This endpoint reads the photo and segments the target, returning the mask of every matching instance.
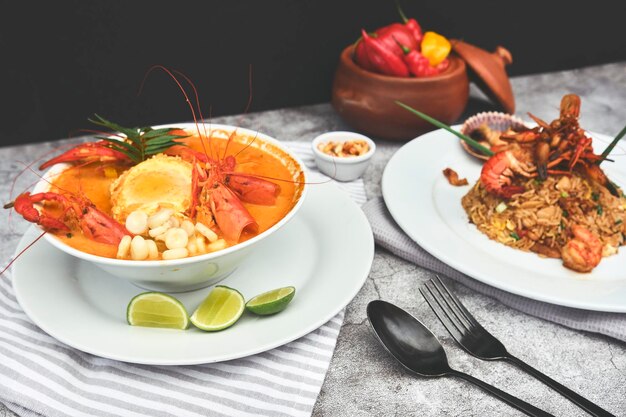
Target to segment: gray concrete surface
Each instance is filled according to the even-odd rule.
[[[318,416],[514,416],[522,414],[464,382],[449,378],[435,380],[410,376],[376,343],[366,320],[365,307],[371,299],[381,298],[399,305],[421,319],[440,339],[446,348],[451,365],[480,378],[558,416],[585,416],[585,412],[537,381],[508,364],[479,361],[458,348],[430,310],[417,290],[420,284],[433,275],[377,247],[373,267],[366,285],[348,306],[345,320],[325,382],[313,413]],[[446,281],[481,323],[504,343],[512,353],[617,415],[626,416],[626,344],[605,337],[576,331],[523,314],[462,286]],[[614,136],[626,123],[626,64],[614,64],[578,70],[512,79],[517,102],[517,113],[527,119],[526,112],[530,111],[549,120],[556,117],[561,96],[571,91],[583,97],[581,125],[590,130]],[[396,144],[377,142],[377,155],[365,175],[368,198],[381,195],[380,180],[386,163],[397,148]],[[467,113],[473,114],[485,104],[474,99]],[[481,97],[474,88],[471,96]]]
[[[426,305],[418,291],[419,284],[431,277],[430,273],[377,248],[372,270],[363,288],[347,308],[346,317],[328,373],[313,412],[314,416],[514,416],[522,414],[464,382],[450,378],[428,379],[410,376],[380,347],[373,337],[366,321],[365,307],[370,300],[380,298],[393,302],[422,319],[444,343],[452,366],[482,379],[558,416],[585,416],[584,412],[539,382],[507,364],[477,360],[458,349]],[[449,282],[452,288],[481,323],[504,343],[512,353],[617,415],[626,417],[626,344],[598,335],[576,331],[523,314],[462,286]],[[571,92],[579,94],[583,99],[581,124],[588,129],[614,136],[626,122],[626,62],[570,71],[516,78],[512,80],[520,116],[529,111],[548,120],[556,116],[561,95]],[[327,104],[220,118],[215,122],[234,123],[263,131],[280,139],[309,141],[318,134],[329,130],[348,129]],[[24,164],[60,144],[57,142],[0,149],[0,195],[7,196],[13,179]],[[385,164],[401,144],[377,140],[378,150],[364,177],[369,198],[381,195],[380,180]],[[8,259],[26,226],[24,222],[12,221],[13,227],[8,228],[6,214],[2,212],[0,259]],[[472,89],[472,99],[465,115],[492,108],[476,89]],[[34,181],[34,175],[25,174],[15,188],[21,190]],[[12,413],[0,404],[0,417],[14,417]]]

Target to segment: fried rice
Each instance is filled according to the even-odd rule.
[[[523,184],[527,190],[523,193],[514,195],[508,202],[486,191],[479,180],[462,199],[462,204],[471,222],[475,224],[479,230],[490,238],[503,244],[527,251],[532,251],[548,257],[560,258],[562,249],[570,238],[571,226],[578,225],[585,227],[599,238],[603,245],[602,256],[606,257],[617,252],[619,246],[625,244],[626,224],[626,198],[613,196],[605,187],[591,182],[575,172],[570,176],[550,176],[544,181],[530,179]]]

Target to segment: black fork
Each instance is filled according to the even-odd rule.
[[[431,279],[420,287],[420,291],[435,314],[450,334],[464,350],[474,356],[484,360],[503,360],[514,364],[561,394],[592,415],[599,417],[608,417],[613,415],[587,399],[544,374],[508,352],[503,344],[483,327],[463,305],[460,301],[443,283],[437,275],[435,279]]]

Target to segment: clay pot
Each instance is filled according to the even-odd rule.
[[[453,54],[449,57],[450,66],[444,73],[431,77],[415,78],[392,77],[367,71],[355,64],[352,58],[353,46],[343,49],[335,76],[332,91],[332,105],[344,120],[354,128],[367,135],[379,138],[393,140],[409,140],[435,127],[397,105],[395,101],[400,101],[447,124],[457,121],[464,110],[468,101],[469,85],[465,62]]]

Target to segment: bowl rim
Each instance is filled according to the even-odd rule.
[[[45,233],[44,238],[55,247],[77,258],[96,263],[118,267],[144,268],[155,267],[169,267],[209,261],[244,249],[274,233],[294,217],[304,202],[308,189],[308,176],[305,165],[297,155],[276,139],[264,133],[254,130],[231,125],[204,122],[197,125],[205,125],[210,130],[223,130],[229,132],[236,130],[250,136],[254,136],[258,139],[276,146],[298,164],[303,176],[302,189],[298,200],[290,210],[277,222],[266,230],[247,240],[217,251],[205,254],[170,260],[132,260],[111,258],[87,253],[71,247],[50,233]],[[66,163],[61,163],[53,166],[43,174],[42,178],[34,187],[32,193],[45,191],[50,186],[48,179],[53,175],[57,175],[72,165]],[[164,125],[151,126],[156,129],[167,127],[186,129],[196,129],[196,123],[175,123]]]
[[[336,163],[338,165],[351,165],[366,161],[372,157],[376,150],[376,145],[374,141],[365,135],[349,131],[329,131],[315,137],[311,143],[312,150],[315,156],[325,161]],[[317,147],[322,142],[334,140],[340,142],[344,142],[355,137],[366,141],[369,145],[369,149],[365,154],[354,157],[337,157],[328,155],[320,151]],[[338,139],[331,139],[336,136]]]
[[[452,63],[443,73],[427,77],[400,77],[381,74],[366,70],[358,65],[352,58],[355,45],[351,44],[344,48],[340,56],[340,62],[344,64],[347,68],[356,73],[360,76],[366,78],[372,78],[382,82],[394,82],[400,84],[427,84],[435,82],[446,81],[452,78],[457,77],[459,72],[466,72],[466,65],[464,60],[451,52],[448,57]]]

